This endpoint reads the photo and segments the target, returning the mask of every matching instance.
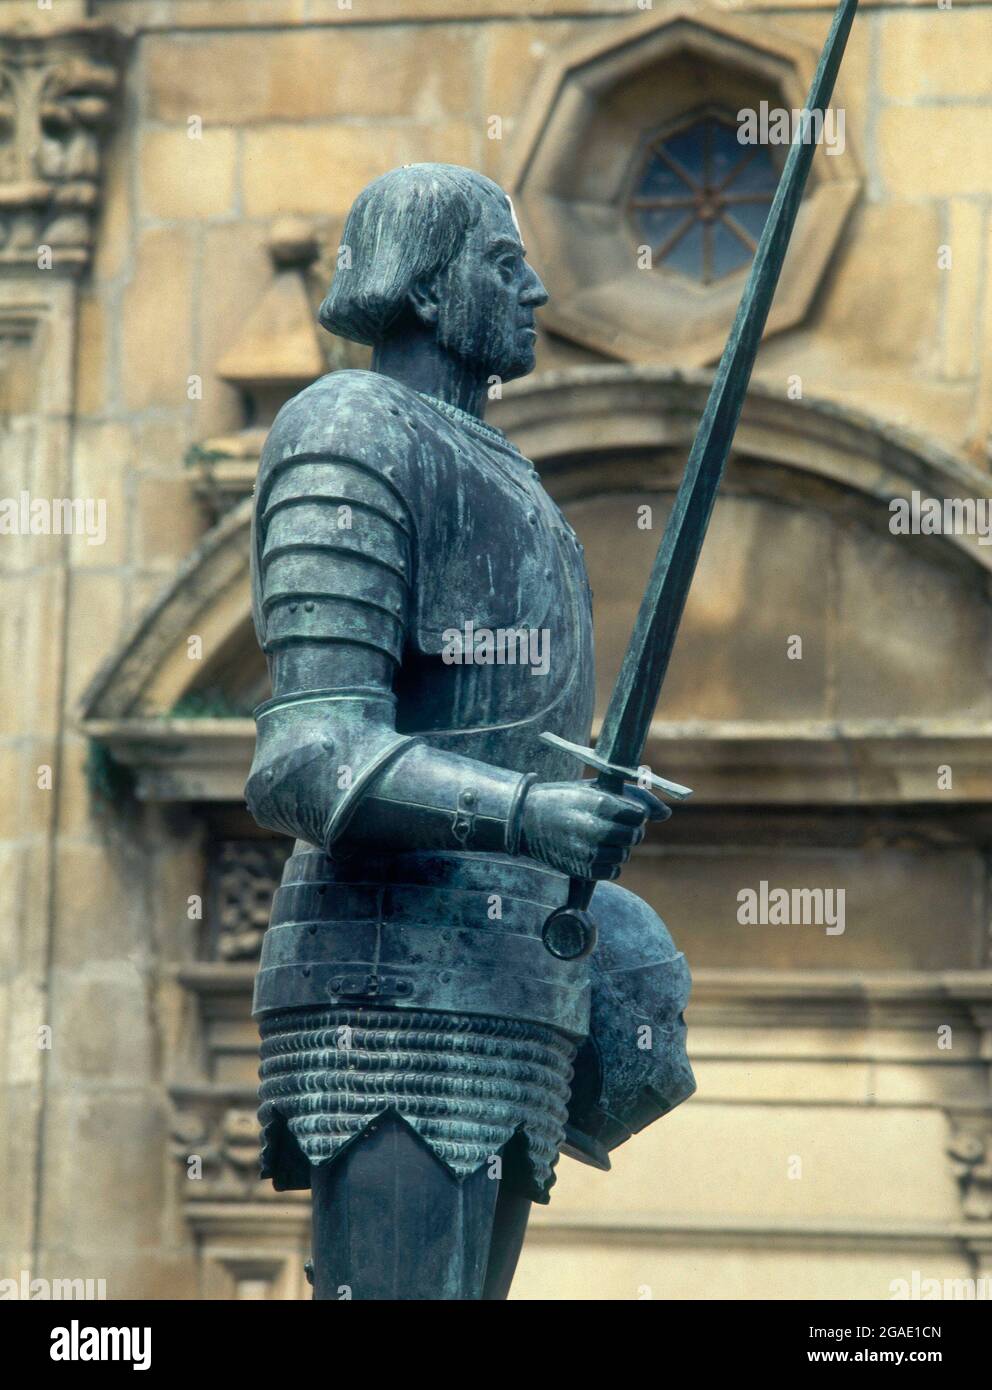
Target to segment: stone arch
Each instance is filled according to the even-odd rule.
[[[711,376],[705,371],[685,372],[662,367],[609,365],[571,368],[534,377],[509,391],[494,418],[524,454],[540,465],[543,477],[560,502],[601,487],[616,489],[618,469],[605,474],[596,461],[648,451],[662,459],[667,453],[678,472],[693,438],[707,398]],[[886,515],[889,503],[914,492],[944,498],[992,496],[987,476],[923,439],[846,406],[814,399],[795,400],[758,383],[751,383],[735,438],[732,459],[770,464],[783,470],[801,493],[839,502],[844,493],[857,500],[859,505]],[[987,572],[992,571],[992,547],[980,545],[977,536],[947,536],[947,545]],[[754,478],[754,486],[774,486],[774,482]],[[671,481],[669,468],[664,469],[660,480]]]
[[[655,367],[613,365],[572,368],[540,375],[509,389],[492,416],[536,465],[561,506],[644,482],[644,459],[651,459],[653,487],[670,489],[676,482],[706,399],[710,375]],[[967,464],[918,439],[851,409],[819,401],[793,400],[754,383],[745,404],[727,477],[727,490],[791,498],[885,528],[890,500],[913,493],[944,498],[989,497],[989,481]],[[209,532],[159,598],[144,613],[89,686],[82,703],[82,722],[130,721],[168,714],[188,692],[226,681],[255,661],[237,694],[243,700],[261,665],[251,628],[248,576],[251,499],[246,494]],[[945,564],[974,574],[983,587],[992,568],[992,546],[982,546],[976,536],[956,535],[938,540]],[[189,661],[186,643],[191,633],[204,637],[204,664]],[[242,492],[250,493],[256,464],[249,462],[241,479]],[[908,538],[932,545],[935,538]]]
[[[941,499],[988,499],[988,481],[969,466],[921,441],[859,413],[824,402],[792,399],[755,384],[749,393],[658,713],[658,725],[704,724],[711,736],[721,721],[747,721],[752,726],[842,719],[886,725],[894,738],[896,722],[992,718],[986,670],[992,646],[992,612],[988,602],[990,550],[978,534],[892,535],[890,503],[913,494]],[[506,401],[500,422],[540,466],[549,487],[586,543],[590,575],[596,596],[599,702],[602,709],[635,617],[636,606],[707,395],[709,375],[648,368],[580,368],[527,384]],[[785,639],[799,633],[807,643],[803,659],[784,664]],[[647,534],[635,524],[634,508],[652,508]]]
[[[198,685],[243,633],[247,619],[250,625],[249,550],[251,503],[250,496],[231,509],[206,535],[157,599],[145,610],[121,644],[104,663],[82,698],[82,721],[135,719],[169,712],[190,689]],[[193,635],[202,636],[207,665],[205,669],[189,659],[187,641]]]

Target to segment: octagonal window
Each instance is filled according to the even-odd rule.
[[[774,198],[779,172],[767,146],[739,144],[735,122],[727,117],[707,113],[691,118],[680,126],[647,142],[630,192],[629,211],[641,241],[652,249],[652,265],[677,273],[702,284],[712,283],[749,265]]]

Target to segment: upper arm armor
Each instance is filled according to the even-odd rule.
[[[245,794],[253,814],[262,824],[323,846],[343,830],[358,795],[376,771],[412,739],[396,734],[393,678],[404,649],[414,565],[414,527],[411,510],[394,478],[406,456],[397,439],[393,456],[380,440],[370,449],[369,389],[347,379],[368,374],[341,373],[323,380],[284,407],[268,439],[260,467],[252,529],[252,598],[257,637],[269,663],[274,698],[256,712],[259,742]],[[380,400],[377,418],[394,418]],[[365,409],[358,414],[355,393]]]
[[[371,373],[343,372],[323,379],[283,408],[269,436],[260,466],[252,531],[252,596],[256,632],[269,664],[274,698],[256,711],[258,740],[245,795],[257,822],[326,849],[344,833],[360,804],[355,836],[408,847],[516,849],[522,796],[531,778],[436,749],[422,748],[409,758],[399,756],[419,739],[396,733],[394,676],[416,621],[414,595],[417,582],[418,430],[408,389]]]
[[[411,525],[387,490],[350,460],[286,465],[274,483],[260,517],[259,578],[263,650],[267,655],[296,643],[331,642],[368,646],[398,663],[402,652],[409,599],[412,564]]]

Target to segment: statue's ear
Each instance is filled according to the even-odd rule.
[[[439,316],[438,297],[436,286],[433,282],[429,285],[421,282],[413,285],[408,291],[407,300],[414,315],[420,323],[431,326],[436,325]]]

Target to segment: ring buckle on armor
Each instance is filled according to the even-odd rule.
[[[473,788],[468,787],[460,790],[457,801],[457,807],[452,826],[452,832],[455,839],[459,844],[466,844],[474,832],[475,824],[475,813],[474,809],[478,803],[478,796]]]
[[[409,981],[373,973],[368,973],[360,975],[336,976],[332,979],[328,988],[329,998],[369,998],[378,999],[390,997],[399,997],[412,993],[412,986]]]

